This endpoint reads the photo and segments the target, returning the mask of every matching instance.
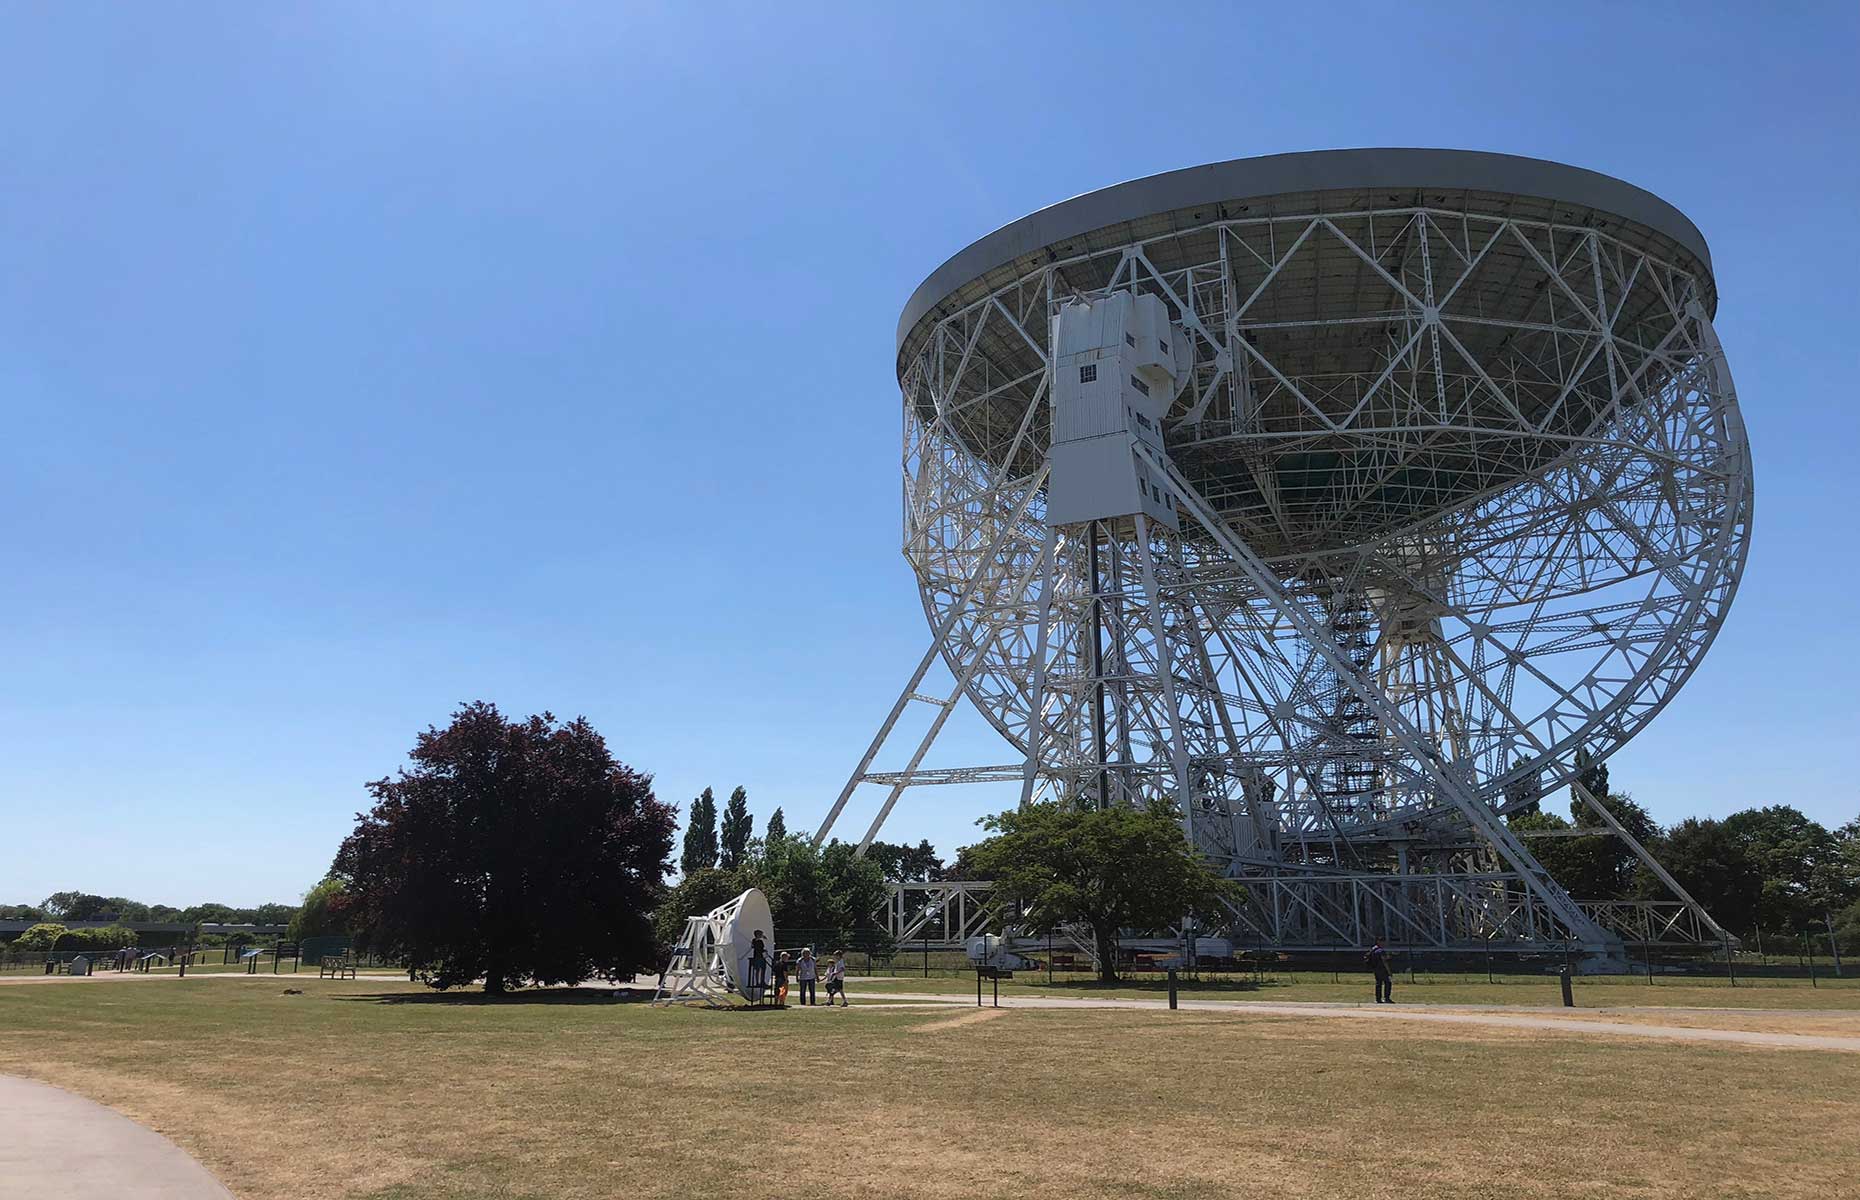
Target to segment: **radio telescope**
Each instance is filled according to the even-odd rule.
[[[1681,212],[1610,176],[1544,161],[1454,150],[1370,149],[1279,155],[1179,170],[1075,197],[996,230],[941,265],[908,301],[897,331],[897,373],[903,399],[904,554],[917,576],[933,641],[816,836],[823,840],[861,782],[887,787],[862,848],[911,785],[992,780],[1018,782],[1022,803],[1048,796],[1101,805],[1172,801],[1193,844],[1249,886],[1234,932],[1275,946],[1356,946],[1378,937],[1441,949],[1558,944],[1617,959],[1625,943],[1718,942],[1727,936],[1576,781],[1579,760],[1605,760],[1663,707],[1693,670],[1722,623],[1747,556],[1752,470],[1729,371],[1711,322],[1719,303],[1706,242]],[[1503,818],[1566,784],[1673,889],[1671,901],[1592,903],[1568,895]],[[1003,735],[1017,762],[926,770],[929,747],[963,695]],[[874,771],[878,754],[913,701],[932,705],[930,727],[902,770]],[[955,679],[946,695],[918,691],[938,658]]]

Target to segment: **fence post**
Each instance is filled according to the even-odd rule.
[[[1727,972],[1731,988],[1736,988],[1734,960],[1731,944],[1727,935],[1724,943],[1727,960]]]
[[[1167,970],[1168,992],[1168,1003],[1170,1011],[1177,1010],[1178,1006],[1177,985],[1177,971],[1174,967]]]
[[[977,1000],[977,1008],[982,1007],[983,996],[982,993],[983,968],[979,963],[976,970]]]
[[[1805,928],[1803,935],[1805,956],[1812,987],[1818,988],[1818,982],[1813,961],[1813,949],[1809,934]]]

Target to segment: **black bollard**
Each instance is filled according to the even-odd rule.
[[[977,986],[977,1008],[982,1007],[983,999],[983,972],[982,967],[978,965],[976,974]]]
[[[1563,1003],[1564,1007],[1574,1007],[1572,987],[1572,974],[1569,967],[1565,966],[1559,973]]]
[[[1174,967],[1167,970],[1168,988],[1168,1001],[1170,1010],[1177,1010],[1178,1006],[1177,981],[1177,972]]]

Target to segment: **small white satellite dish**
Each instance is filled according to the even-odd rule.
[[[764,955],[773,954],[775,931],[767,898],[759,889],[752,888],[703,916],[690,916],[655,996],[654,1004],[699,1001],[715,1006],[723,996],[733,992],[757,1003],[770,991],[771,981],[766,965],[758,971],[752,968],[754,937],[759,932],[764,936]]]
[[[729,965],[731,988],[749,1000],[758,1000],[769,985],[769,973],[765,963],[759,976],[752,974],[752,944],[757,931],[763,934],[765,957],[771,954],[774,945],[772,915],[765,895],[759,889],[751,888],[711,915],[728,912],[719,940],[723,945]],[[751,995],[750,979],[759,979],[759,984]]]

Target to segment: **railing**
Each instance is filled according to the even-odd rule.
[[[1406,874],[1243,878],[1244,899],[1231,906],[1237,942],[1258,949],[1321,951],[1366,946],[1376,941],[1444,953],[1528,952],[1565,951],[1572,939],[1547,905],[1521,887],[1516,876],[1504,873]],[[901,949],[960,949],[975,935],[1002,932],[1007,922],[986,880],[895,883],[880,919]],[[1573,947],[1587,953],[1612,953],[1645,946],[1720,950],[1726,942],[1697,906],[1681,900],[1577,901],[1577,907],[1609,935],[1614,945]],[[1063,938],[1090,953],[1090,946],[1075,936]]]

